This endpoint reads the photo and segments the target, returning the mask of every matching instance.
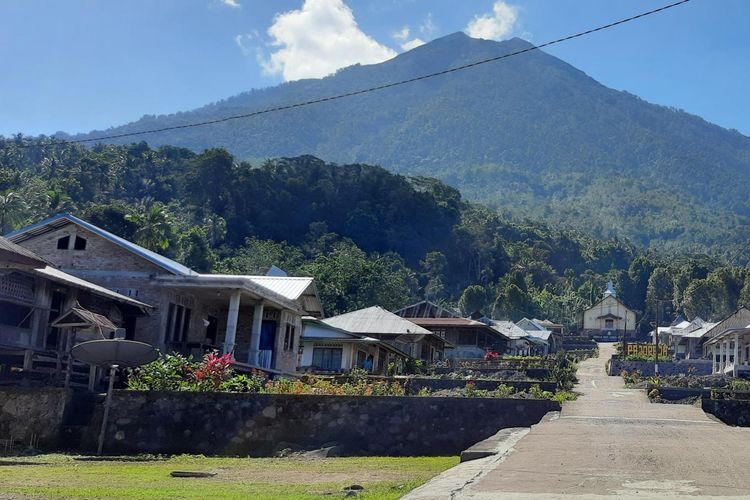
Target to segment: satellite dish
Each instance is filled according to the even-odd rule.
[[[80,343],[72,348],[72,355],[77,359],[88,364],[105,367],[117,366],[122,367],[136,367],[153,361],[158,358],[158,352],[151,345],[141,342],[119,339],[106,339],[104,340],[94,340]]]
[[[112,395],[117,367],[137,367],[158,359],[158,352],[151,345],[141,342],[118,339],[106,339],[83,342],[73,347],[71,353],[77,360],[93,365],[110,368],[109,382],[98,443],[98,455],[102,454]]]

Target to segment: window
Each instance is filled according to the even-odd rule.
[[[69,246],[70,236],[64,236],[66,237],[59,238],[57,242],[57,249],[64,250],[68,249]]]
[[[614,327],[614,320],[612,319],[605,319],[605,329],[613,329]]]
[[[74,246],[74,250],[80,250],[78,251],[84,250],[86,249],[86,245],[87,241],[86,239],[79,236],[75,236]]]
[[[30,328],[32,313],[32,308],[5,301],[0,301],[0,311],[3,311],[0,315],[0,324],[15,327],[26,329]]]
[[[320,370],[333,371],[341,370],[342,352],[342,348],[320,348],[316,347],[313,351],[313,365]]]
[[[294,351],[295,333],[296,329],[295,325],[291,324],[292,323],[287,323],[286,325],[284,341],[283,349],[286,351]]]

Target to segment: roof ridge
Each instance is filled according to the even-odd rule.
[[[60,213],[28,226],[21,228],[5,235],[10,240],[24,234],[37,228],[43,227],[57,221],[64,219],[102,237],[126,250],[131,252],[174,274],[183,275],[199,275],[196,272],[184,265],[174,260],[148,249],[70,214],[69,212]]]

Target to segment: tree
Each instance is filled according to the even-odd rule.
[[[198,227],[193,227],[181,235],[179,240],[181,249],[180,256],[180,260],[188,267],[200,273],[211,273],[215,261],[215,257],[209,245],[207,237],[204,230]]]
[[[135,213],[126,215],[125,219],[136,224],[137,228],[134,235],[137,243],[148,249],[156,251],[161,250],[166,250],[170,245],[170,240],[173,234],[172,223],[172,217],[165,207],[158,203],[153,205],[144,212]]]
[[[459,301],[459,307],[464,314],[468,316],[476,312],[480,312],[485,308],[487,300],[487,291],[483,285],[471,285],[465,289]]]
[[[8,190],[0,194],[0,229],[3,234],[15,228],[15,225],[22,220],[26,209],[26,205],[20,195],[16,192]]]
[[[215,214],[226,214],[231,202],[231,190],[234,180],[234,159],[225,149],[208,149],[188,162],[185,187],[187,193],[196,205],[207,208]]]
[[[375,253],[368,255],[350,241],[342,241],[335,244],[331,252],[319,255],[311,262],[304,264],[300,270],[302,274],[315,277],[321,299],[326,312],[332,315],[376,305],[392,310],[403,306],[413,299],[416,282],[414,275],[404,264],[400,258],[394,255],[382,255]]]

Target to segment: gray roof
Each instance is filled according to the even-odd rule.
[[[492,320],[492,327],[507,337],[514,340],[525,338],[529,337],[529,332],[523,329],[511,321],[502,321]]]
[[[42,268],[48,265],[46,261],[31,251],[12,242],[4,237],[0,236],[0,267],[13,267],[36,268]]]
[[[750,323],[750,309],[741,306],[739,309],[723,320],[718,323],[712,328],[706,331],[704,337],[708,339],[719,335],[729,329],[746,328]]]
[[[36,236],[70,224],[74,224],[84,228],[131,252],[147,260],[173,274],[180,275],[198,275],[195,271],[177,262],[122,238],[67,213],[62,213],[7,234],[6,237],[13,242],[18,243]]]
[[[44,278],[71,286],[87,290],[92,293],[98,295],[114,300],[132,305],[143,310],[154,308],[147,304],[120,294],[108,289],[69,274],[50,266],[45,267],[28,271]]]
[[[359,334],[411,335],[432,335],[432,332],[378,306],[373,306],[333,317],[323,320],[323,322],[340,329]]]

